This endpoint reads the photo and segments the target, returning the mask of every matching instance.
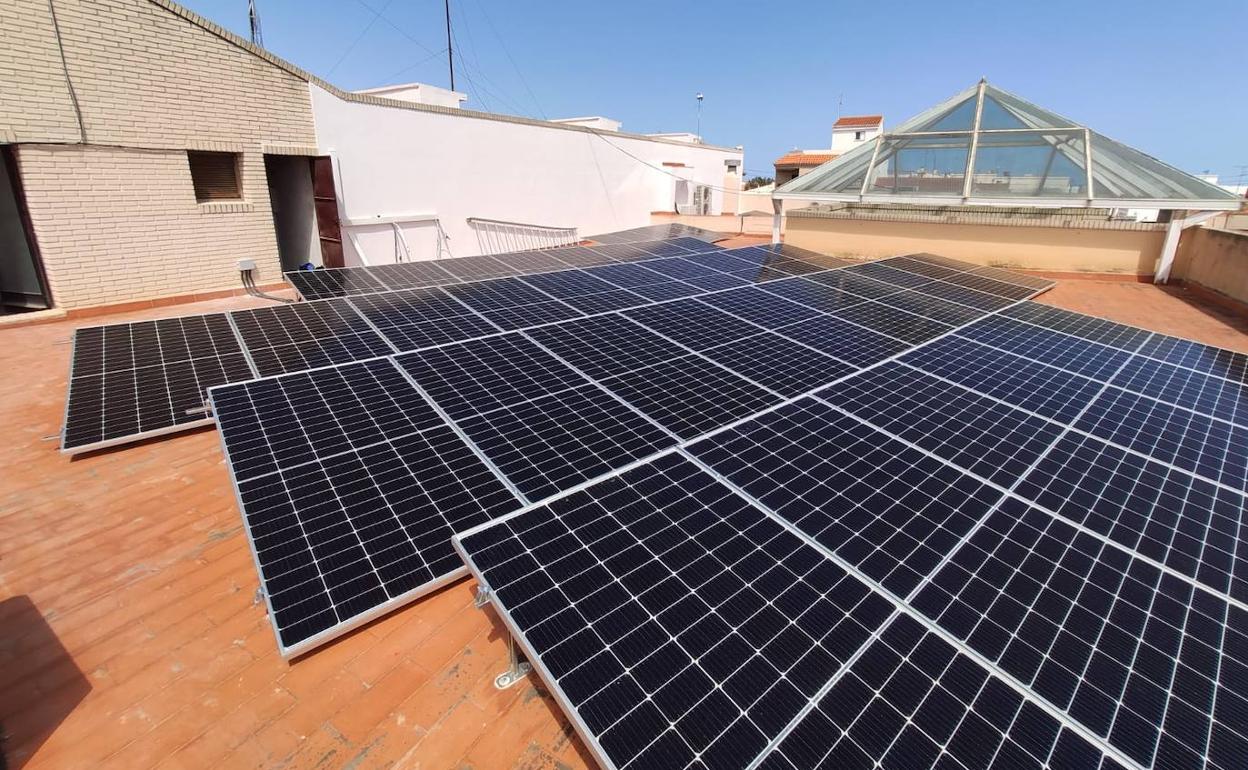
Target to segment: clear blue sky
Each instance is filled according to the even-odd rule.
[[[721,2],[452,0],[457,89],[469,93],[468,107],[536,117],[610,116],[635,132],[694,131],[696,122],[695,92],[705,93],[701,128],[708,143],[745,146],[747,171],[771,175],[771,161],[793,147],[826,147],[842,94],[844,114],[883,113],[889,127],[985,77],[999,86],[1194,173],[1212,171],[1229,183],[1248,165],[1248,79],[1245,75],[1248,1],[1217,0],[1187,4],[1167,0],[942,2]],[[448,86],[443,0],[258,0],[268,49],[345,89],[357,89],[413,80]],[[188,7],[241,34],[247,35],[246,0],[182,0]]]

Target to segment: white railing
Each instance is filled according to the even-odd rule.
[[[544,249],[570,245],[580,241],[577,227],[563,227],[513,222],[475,217],[469,217],[466,221],[476,234],[481,254],[496,254],[508,252]]]
[[[361,263],[366,266],[374,264],[384,264],[387,260],[377,261],[366,254],[358,237],[361,228],[374,228],[386,225],[390,226],[393,238],[392,262],[399,263],[423,259],[414,255],[402,226],[407,224],[432,225],[436,231],[436,253],[432,255],[435,260],[450,256],[449,237],[441,226],[439,218],[432,214],[406,215],[367,217],[344,220],[342,224],[352,244]]]

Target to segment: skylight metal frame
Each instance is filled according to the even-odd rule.
[[[905,122],[896,130],[878,135],[870,145],[863,145],[776,189],[773,200],[818,200],[929,205],[971,205],[1052,208],[1149,208],[1175,210],[1238,210],[1246,201],[1209,183],[1035,105],[982,81]],[[1083,195],[1039,195],[995,196],[974,194],[975,169],[984,138],[1015,134],[1036,136],[1069,135],[1082,134],[1082,153],[1071,147],[1052,146],[1084,173]],[[879,192],[873,186],[877,165],[884,153],[894,150],[895,140],[918,139],[926,137],[967,137],[969,143],[960,196],[919,191],[896,193]],[[856,190],[827,191],[817,189],[820,169],[837,169],[851,179],[871,148],[861,183]],[[984,107],[990,97],[1024,126],[995,128],[984,127]],[[1185,187],[1193,192],[1192,197],[1113,197],[1112,191],[1151,186],[1172,191]],[[972,98],[976,99],[971,126],[935,129],[928,127],[950,115]],[[1100,142],[1110,155],[1094,151],[1093,145]]]

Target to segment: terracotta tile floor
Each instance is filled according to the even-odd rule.
[[[60,431],[72,322],[0,330],[0,424],[5,432],[0,448],[0,733],[10,768],[146,767],[419,768],[567,770],[593,764],[552,700],[530,680],[501,693],[491,683],[505,663],[505,643],[493,614],[472,607],[473,584],[465,580],[290,664],[277,658],[272,631],[255,596],[257,582],[214,430],[200,430],[69,461],[45,438]],[[1062,284],[1042,300],[1247,351],[1246,323],[1153,286],[1079,281]],[[107,318],[107,322],[176,315],[263,304],[260,300],[237,298]]]

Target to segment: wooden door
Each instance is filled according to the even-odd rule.
[[[310,158],[313,184],[313,194],[323,266],[327,268],[339,268],[345,266],[338,206],[336,198],[332,161],[328,155]]]

